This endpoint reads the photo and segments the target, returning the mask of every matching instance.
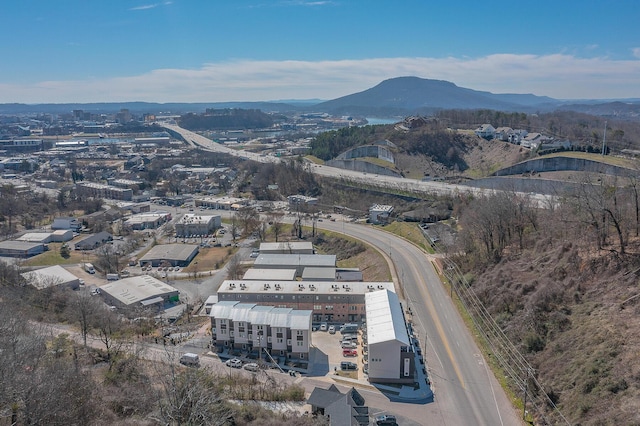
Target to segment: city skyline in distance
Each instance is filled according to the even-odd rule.
[[[268,101],[280,99],[333,99],[365,90],[386,79],[407,76],[450,81],[459,86],[496,93],[528,93],[560,99],[611,99],[640,98],[640,43],[640,32],[634,22],[640,6],[629,0],[617,1],[615,9],[606,0],[581,3],[541,1],[525,5],[501,0],[479,3],[468,0],[447,4],[413,1],[397,3],[381,1],[273,1],[197,2],[181,0],[155,2],[131,1],[94,2],[33,0],[29,2],[9,1],[0,19],[0,34],[6,42],[0,48],[4,61],[0,73],[0,103],[144,102],[201,102]]]

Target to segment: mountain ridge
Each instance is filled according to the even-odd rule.
[[[594,100],[560,100],[545,96],[540,96],[529,93],[525,94],[509,93],[498,94],[458,86],[452,82],[444,80],[426,79],[413,76],[403,76],[388,79],[366,90],[330,100],[313,100],[206,102],[191,103],[172,102],[168,103],[146,102],[49,103],[35,104],[11,103],[0,104],[0,114],[63,113],[78,109],[99,113],[117,112],[123,108],[135,112],[176,114],[190,112],[203,112],[208,108],[226,108],[259,109],[265,112],[300,112],[319,111],[337,115],[392,117],[412,115],[428,115],[442,109],[484,109],[515,112],[548,112],[558,109],[582,111],[588,110],[602,116],[625,114],[635,117],[640,107],[640,99],[618,99],[602,101]],[[621,103],[628,106],[621,108]]]

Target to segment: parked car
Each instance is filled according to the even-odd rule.
[[[343,356],[352,356],[356,357],[358,354],[357,349],[349,348],[345,349],[343,349]]]
[[[376,424],[377,426],[397,425],[396,417],[392,415],[380,415],[375,418]]]
[[[334,325],[330,325],[328,329],[328,331],[330,334],[334,334],[336,333],[336,329]]]
[[[181,357],[179,361],[180,363],[181,364],[189,366],[199,366],[199,357],[197,354],[191,353],[186,353],[181,356]]]
[[[357,370],[358,368],[357,364],[352,362],[351,362],[344,361],[340,363],[341,370]]]
[[[241,360],[237,358],[233,358],[226,361],[226,365],[232,368],[241,368],[242,366],[242,362]]]
[[[357,348],[357,343],[352,341],[343,341],[341,342],[341,346],[344,350],[345,348],[349,349],[353,349]]]
[[[257,258],[259,256],[259,252],[254,252],[256,251],[252,252],[250,255],[250,258]]]
[[[328,327],[328,324],[326,323],[321,323],[320,327],[320,331],[327,331]]]
[[[250,371],[255,372],[259,371],[259,365],[256,363],[252,363],[254,362],[246,364],[242,367],[246,370]]]

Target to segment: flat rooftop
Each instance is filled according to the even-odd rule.
[[[394,282],[338,282],[316,281],[273,281],[263,280],[259,281],[241,280],[225,280],[218,289],[218,293],[279,293],[302,294],[306,293],[319,294],[365,294],[380,290],[388,290],[395,294]]]

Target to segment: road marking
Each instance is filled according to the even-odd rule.
[[[428,305],[427,308],[434,323],[454,369],[457,377],[463,389],[467,389],[459,368],[456,362],[448,340],[444,331],[444,329],[438,315],[435,315],[435,306],[430,293],[427,288],[426,280],[424,278],[420,281],[425,285],[420,286],[416,286],[419,292],[423,295],[423,289],[427,296],[422,300],[426,300]],[[413,270],[414,276],[419,277],[423,276],[416,270],[412,261],[410,266]]]

